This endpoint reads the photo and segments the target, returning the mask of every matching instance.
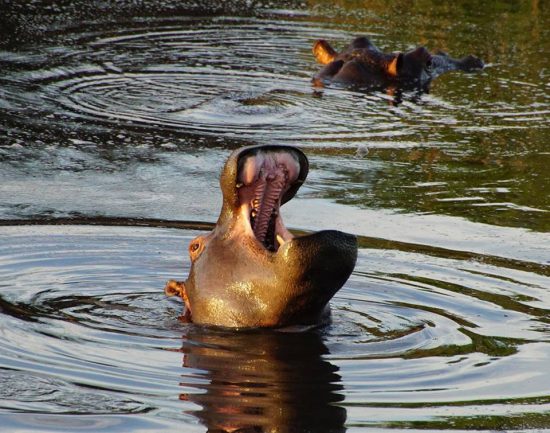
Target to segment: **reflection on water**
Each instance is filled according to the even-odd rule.
[[[543,2],[416,2],[343,1],[207,2],[60,2],[10,2],[0,12],[0,220],[0,258],[0,426],[11,431],[237,431],[353,431],[368,428],[479,429],[546,428],[550,427],[549,312],[550,176],[548,71],[549,13]],[[256,143],[281,143],[303,146],[311,161],[310,176],[297,198],[282,208],[289,226],[301,229],[342,229],[359,235],[361,248],[356,272],[332,302],[333,322],[329,327],[296,334],[265,331],[239,334],[179,323],[181,305],[162,296],[165,279],[187,274],[186,242],[217,219],[221,199],[217,176],[229,149]],[[489,63],[483,74],[448,74],[435,79],[428,94],[403,93],[400,105],[390,95],[335,88],[314,89],[309,81],[318,69],[311,53],[312,42],[323,37],[339,48],[361,33],[369,36],[384,52],[421,45],[457,56],[473,53]],[[18,226],[22,220],[127,225],[134,227]]]
[[[346,409],[336,404],[344,399],[343,388],[337,367],[322,358],[328,352],[319,334],[314,332],[299,333],[267,332],[248,332],[216,331],[194,327],[184,337],[183,354],[183,367],[205,371],[205,384],[192,384],[193,393],[181,393],[180,399],[199,405],[201,409],[191,412],[211,431],[286,431],[290,426],[296,431],[345,432]],[[191,386],[184,381],[181,386]]]

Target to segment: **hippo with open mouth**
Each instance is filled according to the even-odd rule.
[[[478,71],[484,68],[484,62],[475,56],[470,55],[460,59],[455,59],[443,52],[432,54],[423,46],[407,52],[382,53],[367,37],[358,37],[345,49],[341,53],[337,53],[325,40],[318,40],[313,47],[313,52],[318,62],[326,66],[313,78],[314,85],[321,86],[327,83],[334,83],[371,89],[384,89],[390,87],[396,87],[404,90],[413,89],[428,90],[431,80],[445,72],[457,70],[468,72]]]
[[[357,255],[357,241],[355,236],[334,230],[328,230],[302,236],[295,236],[286,229],[280,214],[280,206],[293,198],[308,174],[308,160],[300,150],[289,146],[270,145],[246,147],[236,150],[229,157],[221,173],[220,182],[223,198],[222,210],[214,230],[191,241],[189,248],[191,268],[186,282],[169,281],[164,289],[167,296],[180,295],[186,306],[185,318],[195,323],[229,327],[281,327],[289,325],[309,325],[321,323],[329,318],[328,302],[347,280],[355,266]]]

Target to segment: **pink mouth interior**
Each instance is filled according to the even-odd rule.
[[[279,151],[260,151],[255,154],[247,157],[238,175],[238,180],[239,196],[241,211],[250,223],[250,229],[258,241],[268,250],[275,251],[285,242],[293,238],[292,234],[284,227],[282,219],[279,214],[279,210],[282,198],[286,192],[298,178],[300,171],[299,163],[292,153]]]

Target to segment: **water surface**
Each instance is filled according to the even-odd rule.
[[[452,2],[278,2],[146,3],[59,2],[4,5],[0,14],[0,381],[0,431],[237,431],[361,431],[371,429],[550,429],[550,254],[549,19],[545,2]],[[188,271],[187,243],[216,220],[221,200],[216,178],[229,151],[246,144],[289,144],[303,147],[312,165],[307,183],[282,211],[288,226],[300,230],[340,229],[359,235],[360,248],[357,270],[332,302],[333,323],[326,327],[299,333],[210,329],[180,322],[181,304],[164,296],[161,289],[168,278],[184,279]],[[366,93],[337,88],[313,89],[309,79],[318,69],[310,50],[315,39],[324,38],[340,49],[357,34],[367,34],[382,50],[405,50],[420,44],[458,56],[475,53],[489,64],[479,75],[447,74],[433,81],[430,93],[405,92],[399,100],[382,92]]]

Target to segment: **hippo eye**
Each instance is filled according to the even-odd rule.
[[[194,260],[199,256],[203,249],[203,242],[201,238],[196,238],[190,243],[189,248],[189,253],[192,260]]]
[[[427,71],[431,71],[432,69],[432,62],[431,60],[427,60],[425,67],[425,68]]]

